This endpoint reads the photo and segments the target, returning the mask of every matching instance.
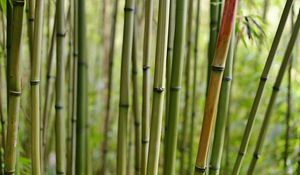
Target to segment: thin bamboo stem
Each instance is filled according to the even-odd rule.
[[[118,134],[117,157],[117,175],[126,175],[127,153],[127,142],[128,136],[127,132],[128,122],[129,94],[130,64],[130,60],[132,56],[133,31],[134,25],[134,18],[135,0],[126,0],[125,5],[124,11],[125,13],[123,43],[122,54],[121,71],[120,94],[120,99],[118,127]]]
[[[254,153],[248,170],[247,175],[249,175],[253,174],[258,158],[259,159],[264,140],[265,140],[266,134],[272,114],[273,109],[278,93],[280,89],[281,83],[291,58],[291,55],[296,42],[300,27],[300,11],[299,9],[297,20],[294,27],[291,37],[284,55],[283,61],[282,62],[275,82],[273,88],[271,97],[267,108],[263,122],[263,124],[259,134]]]
[[[79,174],[86,174],[87,166],[86,168],[87,157],[86,153],[87,153],[86,143],[87,139],[87,132],[86,130],[88,114],[88,105],[87,107],[88,99],[88,64],[86,54],[86,31],[85,8],[85,1],[76,0],[75,5],[75,9],[78,14],[78,17],[75,17],[75,24],[76,22],[74,35],[77,35],[78,41],[75,41],[74,39],[75,47],[78,42],[78,59],[77,63],[78,67],[77,74],[77,94],[76,113],[77,117],[76,118],[77,122],[76,123],[76,149],[75,172]],[[76,31],[77,26],[78,26],[78,30]]]
[[[14,175],[15,173],[16,162],[17,148],[18,132],[19,120],[20,106],[21,86],[21,82],[20,59],[21,46],[22,26],[23,16],[24,0],[13,0],[12,3],[14,9],[11,17],[12,21],[12,31],[10,31],[11,35],[11,45],[10,55],[9,59],[15,64],[8,65],[10,66],[8,75],[9,79],[8,98],[9,105],[8,106],[8,116],[7,133],[7,137],[5,151],[5,167],[4,174],[10,174]]]
[[[210,168],[209,173],[212,175],[219,175],[220,173],[221,161],[223,151],[225,134],[225,130],[228,116],[229,106],[230,93],[232,76],[233,61],[235,41],[235,36],[234,31],[231,38],[231,40],[229,52],[227,56],[226,66],[222,82],[221,90],[219,99],[218,110],[216,120],[216,125],[215,127],[213,144],[211,153]]]
[[[30,55],[32,55],[33,43],[34,27],[35,13],[34,15],[35,9],[35,0],[29,0],[28,2],[27,0],[26,6],[26,10],[28,22],[28,27],[27,27],[29,43],[28,45],[29,47],[29,51]]]
[[[134,120],[134,125],[135,143],[134,150],[135,148],[134,154],[135,152],[135,162],[134,160],[135,173],[136,175],[140,175],[141,165],[140,158],[141,160],[141,146],[142,142],[141,137],[141,116],[139,100],[139,95],[138,66],[137,59],[138,61],[137,48],[137,35],[138,29],[135,22],[135,24],[133,37],[132,54],[132,75],[131,73],[133,87],[133,91],[132,95],[133,99],[133,105],[132,105]]]
[[[190,96],[191,68],[191,62],[193,50],[193,21],[193,9],[194,7],[193,0],[189,0],[188,3],[188,7],[187,28],[187,41],[186,46],[187,50],[185,66],[185,102],[184,107],[183,122],[183,126],[181,138],[180,153],[180,174],[186,174],[186,169],[185,164],[186,166],[185,160],[186,162],[187,141],[188,127],[190,117]]]
[[[190,175],[194,174],[193,173],[194,167],[193,169],[194,158],[193,154],[194,142],[194,136],[195,124],[196,110],[197,102],[196,98],[197,94],[197,77],[198,73],[197,69],[199,54],[199,46],[200,22],[201,1],[202,0],[197,0],[196,19],[196,27],[195,36],[194,55],[194,60],[193,77],[193,81],[192,98],[191,117],[190,127],[189,136],[189,146],[188,165],[188,170],[187,174]]]
[[[105,175],[106,171],[107,159],[107,154],[108,148],[107,150],[108,138],[109,124],[111,108],[111,98],[113,82],[113,68],[114,62],[115,42],[116,30],[117,18],[118,14],[119,0],[115,0],[114,6],[113,17],[113,21],[111,27],[111,32],[110,37],[111,43],[110,41],[109,56],[109,61],[108,80],[107,94],[106,101],[106,112],[104,122],[104,133],[101,153],[102,151],[102,157],[101,174]]]
[[[175,174],[176,164],[176,151],[178,135],[177,132],[179,116],[180,100],[180,93],[184,61],[185,41],[186,22],[187,14],[187,0],[182,1],[180,0],[176,1],[175,20],[176,21],[175,25],[174,48],[174,52],[172,60],[172,65],[170,85],[169,92],[170,90],[170,96],[168,110],[169,110],[167,124],[168,128],[165,135],[166,143],[165,147],[167,152],[166,155],[169,157],[165,157],[165,165],[164,163],[165,168],[164,175],[171,175]]]
[[[64,97],[65,95],[64,91],[65,87],[65,33],[66,35],[65,26],[64,1],[64,0],[56,0],[56,16],[57,20],[56,39],[57,44],[56,51],[56,72],[55,93],[56,97],[55,104],[56,115],[55,120],[55,127],[56,161],[56,170],[57,174],[65,174],[65,170],[66,160],[65,158],[66,154],[66,132],[65,117],[64,113],[65,113],[64,107],[65,101]]]
[[[222,22],[218,38],[216,49],[215,57],[212,64],[211,69],[211,77],[210,82],[208,88],[203,121],[200,139],[197,157],[195,168],[195,175],[205,174],[207,159],[208,152],[210,145],[210,140],[212,133],[212,129],[214,125],[215,121],[215,117],[217,112],[217,108],[222,79],[229,46],[230,40],[234,25],[238,0],[226,0],[225,4]]]
[[[281,38],[291,7],[293,3],[293,0],[287,0],[276,32],[270,51],[264,68],[261,76],[259,85],[251,108],[246,126],[242,140],[239,150],[239,152],[235,162],[233,170],[232,175],[238,175],[240,170],[241,165],[248,146],[252,131],[257,112],[261,99],[270,69],[278,47]]]
[[[153,0],[146,0],[145,3],[145,18],[144,31],[143,52],[143,75],[142,106],[142,140],[141,161],[141,175],[146,175],[147,168],[148,152],[149,144],[150,116],[150,97],[151,93],[150,84],[150,68],[151,46],[152,31],[153,21]]]
[[[169,0],[160,0],[159,3],[158,21],[157,36],[156,50],[155,63],[154,78],[153,91],[152,112],[150,134],[150,139],[148,157],[147,175],[156,175],[158,172],[159,155],[161,138],[162,121],[163,107],[164,94],[165,74],[167,50],[168,33],[169,17]]]

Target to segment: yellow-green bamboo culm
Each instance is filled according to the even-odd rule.
[[[150,66],[151,48],[151,44],[153,20],[153,0],[146,0],[145,3],[145,18],[144,31],[143,52],[143,75],[142,106],[142,140],[141,161],[141,175],[146,175],[147,168],[148,152],[149,145],[150,115],[150,98],[151,94],[150,79]]]
[[[157,36],[156,46],[155,65],[154,75],[153,90],[152,113],[151,120],[149,149],[148,156],[147,175],[157,175],[158,171],[159,156],[161,139],[162,120],[163,110],[163,105],[165,85],[165,71],[166,63],[168,34],[169,16],[169,0],[160,0],[159,3],[158,21]]]
[[[210,140],[212,133],[212,129],[214,125],[216,113],[217,113],[217,108],[219,96],[223,74],[225,67],[225,63],[227,58],[227,54],[229,46],[230,40],[234,25],[238,0],[226,0],[223,15],[222,22],[219,34],[217,43],[215,56],[211,68],[211,75],[207,93],[206,101],[205,105],[203,122],[198,150],[197,158],[195,168],[195,175],[205,174],[209,147],[210,147]]]
[[[119,0],[115,0],[113,10],[113,19],[111,27],[110,42],[109,53],[108,57],[109,61],[108,76],[107,95],[106,100],[106,110],[104,122],[104,131],[102,146],[101,150],[102,154],[102,157],[101,174],[105,174],[106,173],[107,163],[107,153],[108,149],[107,146],[108,142],[109,122],[111,114],[111,98],[113,83],[113,67],[114,63],[115,43],[116,29],[118,10],[119,4]]]
[[[11,19],[12,24],[11,29],[11,49],[8,50],[11,51],[10,56],[11,62],[15,63],[7,66],[10,66],[8,76],[9,80],[8,91],[8,103],[9,101],[8,110],[7,137],[5,148],[5,156],[4,169],[4,173],[13,175],[15,174],[16,162],[17,147],[18,133],[19,120],[20,108],[21,84],[20,58],[21,46],[22,29],[24,2],[24,0],[12,0],[13,9]]]
[[[168,111],[167,124],[166,124],[168,128],[165,135],[166,143],[165,148],[168,148],[164,151],[167,151],[164,164],[165,168],[164,175],[174,175],[176,168],[176,152],[178,135],[177,132],[179,116],[180,100],[180,95],[182,76],[184,62],[185,40],[186,23],[187,9],[187,0],[176,0],[175,21],[174,51],[173,53],[171,75],[170,84],[170,88],[168,89],[170,92],[169,106],[167,107]]]
[[[66,161],[65,157],[66,151],[66,135],[65,137],[66,132],[65,117],[64,115],[65,113],[64,109],[65,93],[64,94],[65,87],[65,33],[66,35],[65,26],[64,1],[65,0],[57,0],[56,3],[56,23],[57,21],[56,38],[57,45],[56,50],[56,71],[55,94],[56,95],[55,102],[55,129],[56,161],[56,170],[57,174],[66,174],[65,169]]]
[[[254,174],[254,170],[258,159],[259,159],[264,140],[265,140],[266,135],[269,124],[272,114],[273,109],[282,81],[290,60],[293,49],[297,40],[298,35],[300,27],[300,8],[299,10],[297,20],[294,27],[293,32],[292,34],[285,53],[275,82],[273,88],[270,100],[265,114],[262,127],[260,131],[255,149],[247,174],[248,175]]]
[[[128,137],[127,130],[128,126],[129,98],[129,94],[130,72],[130,62],[132,55],[133,32],[134,24],[134,18],[135,0],[126,0],[124,9],[125,15],[123,35],[122,59],[121,64],[121,72],[120,93],[119,110],[118,129],[118,133],[117,156],[117,175],[126,175],[127,153],[127,143]]]
[[[234,166],[233,170],[232,175],[238,175],[240,170],[240,169],[244,156],[246,153],[249,141],[251,136],[252,130],[256,116],[256,115],[261,99],[268,76],[274,58],[281,38],[290,10],[294,0],[287,0],[280,20],[273,42],[264,68],[261,76],[259,85],[251,108],[246,126],[242,140],[236,160]]]
[[[41,174],[41,164],[40,137],[40,88],[41,66],[43,38],[43,28],[44,4],[44,0],[40,0],[35,3],[35,19],[33,41],[32,46],[31,69],[31,76],[30,80],[31,92],[31,137],[32,135],[31,141],[32,145],[31,146],[32,152],[31,150],[32,166],[32,174],[37,175]]]
[[[186,36],[187,34],[186,44],[187,54],[184,56],[186,57],[185,62],[185,96],[184,109],[182,126],[181,143],[179,147],[180,153],[180,174],[186,174],[186,160],[187,154],[186,156],[187,146],[188,132],[190,117],[190,109],[191,111],[190,104],[190,92],[191,72],[191,63],[193,51],[193,12],[194,7],[193,0],[188,0],[188,14],[186,27],[187,29]]]
[[[188,163],[187,174],[191,175],[194,171],[194,156],[193,152],[194,144],[194,139],[195,121],[197,105],[197,100],[196,98],[197,94],[196,90],[197,88],[198,66],[197,68],[198,63],[199,53],[199,47],[200,21],[201,1],[202,0],[197,0],[196,17],[196,26],[195,37],[194,54],[193,61],[194,59],[193,78],[192,82],[193,84],[192,94],[191,115],[191,119],[189,131],[189,138],[188,153],[189,151],[188,158]]]

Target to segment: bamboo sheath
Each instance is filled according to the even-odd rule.
[[[8,74],[9,81],[8,90],[8,103],[9,101],[8,108],[7,138],[5,148],[4,173],[13,175],[15,174],[17,147],[18,133],[19,119],[20,107],[21,85],[20,57],[21,48],[20,50],[22,31],[23,12],[24,4],[24,0],[13,0],[12,3],[13,7],[11,19],[12,20],[11,33],[11,48],[7,51],[10,51],[9,58],[14,64],[7,65],[10,66]]]
[[[293,3],[293,0],[287,0],[284,9],[274,38],[265,66],[261,76],[259,85],[251,108],[246,126],[242,140],[239,150],[239,152],[236,159],[233,170],[232,175],[238,175],[239,173],[242,162],[247,149],[248,145],[251,135],[259,104],[260,104],[261,99],[268,76],[274,58],[281,38],[291,7]]]
[[[161,138],[162,121],[163,107],[164,93],[165,75],[167,44],[168,37],[169,11],[169,0],[160,0],[159,3],[158,21],[157,36],[156,52],[155,61],[154,80],[153,89],[152,115],[151,119],[150,138],[148,157],[147,175],[156,175],[158,172],[159,155]]]
[[[285,73],[291,58],[291,55],[297,39],[300,27],[300,11],[299,9],[297,20],[296,22],[289,42],[282,62],[275,82],[273,88],[271,97],[267,108],[263,122],[263,124],[259,134],[257,142],[253,156],[247,174],[250,175],[254,173],[254,170],[258,159],[259,159],[264,140],[265,140],[266,134],[272,114],[273,108],[276,101],[277,96]]]
[[[169,157],[165,157],[165,163],[164,161],[165,170],[164,175],[174,175],[176,168],[176,151],[178,134],[177,133],[179,114],[180,98],[182,75],[184,62],[185,40],[186,23],[187,9],[187,0],[176,0],[175,22],[176,20],[175,28],[174,45],[174,49],[172,61],[172,65],[170,87],[170,96],[168,117],[167,124],[168,128],[166,131],[166,135],[165,137],[166,141],[166,145],[165,145],[167,153],[165,154]]]
[[[121,72],[120,95],[119,108],[118,131],[118,135],[117,158],[117,175],[126,175],[127,153],[127,144],[128,136],[127,132],[128,128],[129,96],[130,70],[130,62],[132,55],[133,32],[134,26],[134,18],[135,0],[126,0],[124,9],[125,15],[123,35],[122,59],[121,64]]]
[[[217,43],[215,57],[212,64],[211,69],[211,76],[208,88],[208,91],[205,106],[204,116],[201,133],[196,163],[195,168],[195,174],[204,174],[206,169],[207,157],[211,135],[212,129],[214,125],[218,102],[221,85],[223,73],[227,56],[231,35],[233,29],[238,1],[236,0],[226,0],[224,10],[222,21]]]

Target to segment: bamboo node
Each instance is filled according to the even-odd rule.
[[[24,6],[24,0],[13,0],[13,6]]]
[[[58,37],[65,37],[66,36],[66,32],[64,33],[57,32],[56,35]]]
[[[268,77],[261,77],[260,80],[263,81],[267,81]]]
[[[275,86],[273,88],[274,91],[279,91],[281,89],[279,87]]]
[[[48,76],[45,78],[49,79],[53,79],[51,78],[55,79],[55,76],[51,75],[46,75]]]
[[[212,65],[211,67],[212,71],[224,71],[225,67],[223,66],[216,65]]]
[[[134,12],[135,10],[135,8],[131,7],[125,7],[124,10],[126,12]]]
[[[140,122],[135,121],[134,124],[136,127],[140,126]]]
[[[238,151],[240,152],[238,154],[242,156],[246,155],[245,154],[245,152]]]
[[[83,61],[78,61],[78,64],[85,67],[88,67],[87,63]]]
[[[40,80],[30,80],[30,84],[33,85],[38,85],[40,82]]]
[[[149,143],[149,140],[142,139],[142,144],[146,144]]]
[[[163,87],[155,87],[153,90],[156,92],[161,93],[165,90],[164,89]]]
[[[124,108],[129,108],[129,104],[119,104],[119,107]]]
[[[143,65],[143,71],[145,71],[151,68],[150,67],[149,65],[148,65]]]
[[[179,91],[181,88],[181,86],[174,86],[169,88],[171,89],[169,90],[174,91]]]
[[[55,105],[55,109],[60,110],[58,109],[63,109],[63,105]]]
[[[209,168],[210,170],[219,171],[220,169],[220,167],[219,166],[215,166],[211,165]]]
[[[56,171],[57,174],[66,174],[64,172],[60,171]]]
[[[30,22],[32,22],[36,19],[32,17],[27,20]]]
[[[260,155],[259,153],[254,153],[253,156],[255,159],[259,159]]]
[[[232,80],[232,78],[230,77],[224,77],[223,80],[228,82]]]
[[[73,52],[73,56],[76,57],[79,55],[78,52]]]
[[[195,171],[197,172],[204,173],[206,171],[206,167],[198,167],[196,164],[195,166]]]
[[[167,47],[167,51],[172,51],[174,49],[171,47]]]
[[[10,95],[15,96],[21,96],[21,91],[16,91],[10,90],[9,93]]]
[[[6,170],[5,169],[4,174],[8,175],[12,175],[15,174],[15,170]]]

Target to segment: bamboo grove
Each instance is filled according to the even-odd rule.
[[[101,175],[231,175],[274,174],[283,175],[300,174],[300,120],[298,116],[300,112],[300,78],[299,58],[300,54],[300,2],[296,0],[273,1],[269,0],[150,0],[141,1],[135,0],[88,0],[0,0],[0,174],[7,175],[90,175],[94,174]]]

